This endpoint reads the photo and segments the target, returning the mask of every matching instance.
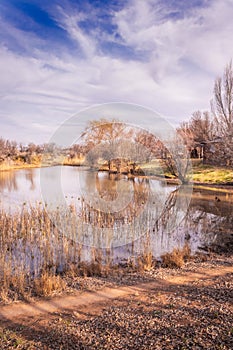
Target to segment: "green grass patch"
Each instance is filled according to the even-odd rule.
[[[228,183],[233,182],[233,169],[231,169],[220,167],[211,166],[211,165],[202,164],[202,160],[197,160],[192,161],[193,175],[190,180],[196,182],[211,184],[215,184]],[[169,172],[169,170],[164,162],[160,160],[156,160],[158,161],[154,161],[140,165],[141,168],[146,171],[147,175],[162,175],[166,177],[173,178],[175,177]]]
[[[224,168],[210,166],[208,165],[201,165],[197,166],[194,166],[193,171],[193,181],[196,181],[206,183],[213,183],[217,184],[224,183],[233,182],[233,170]]]

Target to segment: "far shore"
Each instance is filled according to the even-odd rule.
[[[233,186],[233,169],[225,168],[215,168],[210,165],[202,165],[198,167],[194,166],[193,169],[193,181],[189,182],[195,186],[204,187],[208,186],[213,187],[224,188],[228,187],[231,189]],[[87,168],[87,164],[86,166],[85,163],[77,163],[65,162],[61,163],[57,162],[58,163],[46,163],[48,164],[34,163],[30,164],[26,163],[6,165],[0,165],[0,172],[24,169],[42,168],[46,167],[59,166],[70,166],[83,168]],[[153,167],[148,169],[147,166],[143,167],[149,175],[145,175],[138,173],[133,174],[129,173],[118,173],[123,175],[127,175],[129,179],[140,178],[145,178],[156,179],[162,181],[166,181],[167,184],[176,185],[181,184],[180,180],[167,172],[163,174],[159,174],[153,173]],[[105,167],[99,167],[99,171],[104,172],[110,171]],[[98,168],[93,168],[92,171],[98,171]],[[117,172],[112,171],[111,174],[117,174]]]

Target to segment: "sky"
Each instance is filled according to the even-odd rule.
[[[137,104],[153,110],[164,116],[174,127],[181,122],[189,119],[194,111],[209,109],[215,78],[223,73],[224,68],[233,56],[232,38],[233,34],[233,0],[192,0],[188,1],[170,0],[48,0],[1,0],[0,5],[0,136],[23,143],[33,142],[37,143],[48,142],[57,128],[69,118],[79,112],[94,105],[105,103],[118,102]]]

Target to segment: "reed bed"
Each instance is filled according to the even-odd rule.
[[[0,208],[0,300],[5,301],[21,298],[27,299],[35,295],[41,295],[46,296],[66,288],[66,276],[106,276],[116,269],[118,264],[124,262],[124,266],[142,271],[150,270],[156,266],[159,251],[158,247],[161,247],[162,251],[169,252],[162,257],[163,265],[171,267],[181,267],[192,251],[186,246],[183,251],[185,233],[180,229],[174,236],[166,235],[159,225],[149,228],[149,223],[153,223],[151,213],[145,211],[145,216],[139,224],[134,224],[134,217],[139,205],[132,206],[125,211],[114,216],[113,213],[103,213],[90,207],[80,198],[78,207],[72,204],[64,209],[60,208],[52,209],[39,203],[34,206],[23,205],[21,209],[12,213]],[[125,219],[131,224],[125,226]],[[145,232],[140,237],[140,232]],[[122,243],[117,246],[117,242]]]
[[[49,212],[41,204],[34,207],[28,207],[24,205],[21,211],[17,211],[12,214],[1,209],[0,214],[0,284],[0,294],[2,299],[12,298],[12,295],[22,297],[31,292],[44,295],[49,294],[56,289],[63,288],[64,284],[59,275],[68,270],[71,265],[78,265],[81,260],[82,248],[77,242],[77,231],[76,222],[72,221],[70,215],[60,210]]]
[[[78,215],[75,207],[71,204],[68,210],[57,209],[52,211],[40,204],[28,207],[25,203],[21,209],[12,213],[7,212],[3,209],[0,210],[0,299],[6,301],[9,299],[26,299],[33,295],[49,295],[54,291],[65,289],[65,279],[61,278],[66,274],[73,274],[81,276],[106,276],[111,270],[113,263],[113,252],[111,247],[97,248],[89,246],[85,246],[82,242],[86,238],[86,242],[94,243],[88,239],[88,235],[94,237],[96,243],[98,243],[99,237],[97,237],[102,229],[103,225],[107,223],[108,232],[112,232],[111,228],[113,219],[111,213],[107,219],[106,214],[101,219],[101,215],[97,216],[95,212],[91,213],[94,217],[90,218],[88,207],[82,208]],[[90,227],[86,224],[87,216],[91,219],[92,227],[92,236],[88,230]],[[111,237],[105,237],[109,244],[111,244]],[[93,219],[96,226],[93,226]]]

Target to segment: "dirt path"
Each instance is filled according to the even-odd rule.
[[[93,291],[78,292],[72,295],[66,295],[62,297],[55,297],[48,300],[42,300],[32,303],[25,303],[21,302],[16,304],[2,306],[0,310],[0,322],[12,321],[17,320],[25,321],[30,318],[30,323],[34,317],[43,316],[56,312],[63,312],[68,311],[77,312],[82,309],[85,309],[85,313],[96,311],[99,311],[110,304],[114,299],[121,298],[131,295],[139,295],[144,292],[152,290],[160,291],[166,288],[166,290],[175,285],[183,285],[191,283],[202,283],[202,285],[211,285],[211,284],[215,277],[222,276],[229,273],[233,273],[233,266],[220,266],[215,269],[204,269],[198,272],[187,273],[168,277],[165,279],[158,279],[153,282],[145,283],[134,286],[123,286],[112,288],[106,287],[98,291],[93,292]]]

